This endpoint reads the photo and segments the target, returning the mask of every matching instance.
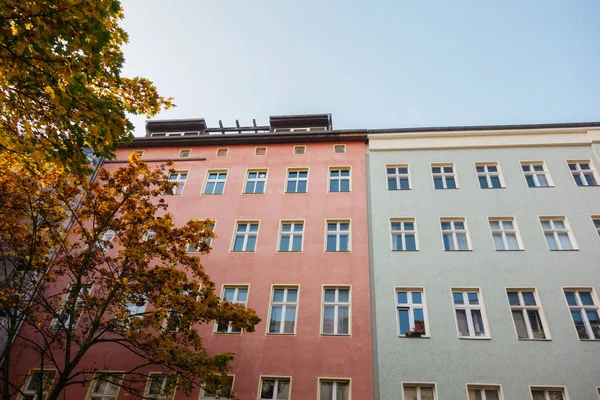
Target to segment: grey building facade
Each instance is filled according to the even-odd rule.
[[[371,269],[375,398],[383,400],[477,399],[600,400],[600,322],[598,318],[600,279],[600,127],[596,124],[567,124],[541,126],[456,128],[371,132],[367,152]]]

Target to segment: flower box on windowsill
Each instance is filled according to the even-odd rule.
[[[409,331],[405,332],[405,337],[412,337],[417,338],[415,337],[420,337],[422,336],[422,332],[416,331]]]

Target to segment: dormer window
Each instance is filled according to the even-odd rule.
[[[189,149],[182,149],[181,151],[180,149],[179,156],[181,158],[189,158],[191,153],[191,150]]]

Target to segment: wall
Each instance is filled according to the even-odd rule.
[[[537,147],[492,148],[481,144],[482,140],[460,141],[464,146],[485,148],[455,149],[451,137],[436,140],[435,146],[421,139],[415,149],[400,136],[393,140],[382,135],[370,135],[369,147],[368,162],[370,193],[369,211],[372,253],[373,304],[376,323],[374,364],[380,376],[376,384],[381,400],[401,399],[401,382],[437,382],[439,399],[467,399],[465,383],[501,384],[505,399],[530,399],[528,385],[565,385],[570,399],[597,399],[596,387],[600,385],[600,341],[579,341],[561,287],[572,286],[600,287],[598,267],[600,240],[589,215],[600,214],[600,187],[577,187],[566,165],[566,159],[592,159],[597,168],[600,162],[590,145],[544,147],[542,139]],[[506,288],[516,286],[536,287],[548,323],[551,341],[523,341],[517,339],[506,296]],[[480,287],[491,334],[491,340],[467,340],[458,338],[450,287]],[[412,339],[398,337],[394,291],[395,286],[424,286],[427,304],[431,338]],[[579,251],[549,252],[538,218],[542,215],[562,215],[567,217],[579,246]],[[515,216],[526,250],[503,252],[495,251],[488,223],[488,216]],[[467,216],[473,252],[444,252],[439,219],[451,216]],[[389,221],[391,217],[415,217],[421,249],[415,252],[391,252]],[[528,188],[520,166],[520,160],[545,160],[555,186],[547,188]],[[479,189],[474,162],[499,161],[506,185],[503,189]],[[460,189],[455,190],[434,190],[430,166],[431,162],[455,162]],[[405,191],[388,191],[386,187],[386,164],[409,163],[413,189]],[[511,144],[505,139],[489,141],[494,146]]]

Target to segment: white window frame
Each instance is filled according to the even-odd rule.
[[[596,337],[588,317],[585,311],[588,310],[594,310],[600,315],[600,305],[595,289],[592,287],[563,287],[563,294],[566,303],[578,338],[582,341],[600,341],[600,335]],[[581,312],[582,318],[588,337],[587,339],[579,337],[576,326],[571,314],[571,310],[576,310]],[[580,292],[589,292],[594,305],[583,305],[580,295]],[[575,298],[578,305],[569,305],[566,296],[566,292],[575,292]]]
[[[110,245],[114,239],[116,233],[115,231],[111,229],[107,229],[100,235],[98,243],[99,248],[104,252],[108,251],[110,247]]]
[[[408,400],[405,395],[405,387],[417,387],[417,400],[422,400],[421,393],[421,388],[432,388],[433,390],[434,400],[438,400],[437,390],[437,386],[435,382],[401,382],[402,394],[402,400]]]
[[[593,215],[591,216],[592,222],[597,233],[600,237],[600,215]],[[596,225],[596,222],[598,222],[598,225]]]
[[[346,153],[346,144],[334,144],[333,147],[333,153],[337,154]],[[340,151],[337,150],[339,149]]]
[[[308,191],[309,168],[288,168],[286,172],[286,178],[284,190],[285,193],[292,193],[296,194],[301,193],[307,193]],[[303,181],[306,182],[306,192],[298,192],[298,183]],[[299,176],[290,178],[290,174],[295,172],[297,173],[302,172],[306,172],[307,174],[306,179]],[[287,190],[289,182],[294,182],[296,190],[291,192]]]
[[[348,398],[352,400],[352,383],[350,378],[338,378],[318,377],[318,400],[336,400],[337,398],[338,383],[348,383],[348,391],[349,395]],[[329,382],[333,383],[332,399],[322,399],[321,388],[321,383]]]
[[[451,288],[452,301],[454,310],[454,315],[458,337],[461,339],[490,339],[491,337],[481,290],[480,288],[458,287],[460,288]],[[460,330],[458,322],[457,310],[461,310],[465,311],[466,319],[469,332],[468,336],[461,336]],[[480,336],[476,336],[472,311],[480,311],[483,326],[484,334]],[[477,293],[478,304],[470,304],[468,297],[468,293]],[[462,294],[463,304],[458,304],[454,302],[454,294]]]
[[[305,220],[281,220],[280,223],[279,234],[277,246],[277,252],[287,252],[291,253],[296,252],[303,252],[303,243],[305,228]],[[293,245],[294,239],[299,236],[300,237],[301,243],[300,250],[293,250]],[[281,239],[285,236],[289,237],[288,248],[283,250],[281,247]],[[290,231],[283,231],[283,225],[287,224],[291,224]],[[303,226],[301,231],[294,231],[295,227],[299,225]]]
[[[246,308],[249,294],[249,285],[223,285],[221,297],[222,301],[226,301],[230,303],[237,304],[242,304]],[[219,324],[215,322],[214,332],[220,334],[241,334],[243,330],[234,330],[231,322],[229,322],[227,328],[223,331],[219,331]],[[229,289],[234,289],[233,300],[224,300],[225,292]],[[246,301],[240,301],[239,298],[240,290],[246,289]]]
[[[328,180],[327,185],[328,193],[348,193],[352,192],[352,168],[349,166],[337,166],[333,167],[329,167],[328,172]],[[338,181],[338,191],[331,191],[331,181]],[[348,191],[342,191],[342,181],[348,180]],[[339,176],[333,177],[331,173],[335,171],[339,172]],[[348,171],[348,176],[342,176],[342,171]]]
[[[179,158],[190,158],[191,156],[191,149],[181,149],[179,152]]]
[[[188,244],[188,247],[186,248],[186,252],[199,252],[200,248],[199,247],[195,247],[191,244]],[[213,238],[209,237],[202,239],[202,241],[210,246]],[[214,234],[216,227],[216,220],[212,220],[214,221],[212,225],[209,225],[209,227],[213,232]]]
[[[219,393],[215,393],[215,396],[211,396],[207,395],[207,390],[203,388],[202,387],[200,400],[217,400],[222,399],[220,400],[230,399],[230,397],[221,397]],[[227,375],[228,378],[231,378],[231,385],[230,392],[234,394],[234,391],[235,375]]]
[[[472,246],[466,217],[440,217],[440,230],[441,232],[443,249],[446,251],[472,251]],[[451,235],[453,245],[455,249],[446,249],[444,243],[444,234]],[[467,248],[463,249],[459,248],[458,234],[465,234],[467,243]],[[464,227],[463,229],[456,229],[456,222],[462,222]],[[442,223],[451,223],[449,230],[442,228]]]
[[[187,179],[189,176],[189,171],[185,170],[175,170],[173,173],[169,172],[168,177],[168,181],[177,184],[173,187],[173,191],[172,195],[182,195],[186,184]],[[181,177],[185,174],[185,178]]]
[[[248,252],[255,252],[258,244],[258,236],[260,229],[260,222],[256,220],[252,221],[236,221],[234,228],[234,232],[231,247],[231,252],[241,252],[239,253]],[[242,250],[234,250],[235,242],[237,235],[244,236],[242,247]],[[255,248],[252,250],[248,250],[248,242],[250,236],[255,236]],[[238,231],[238,226],[242,224],[247,224],[245,231]],[[251,231],[251,225],[258,225],[256,231]]]
[[[480,189],[494,189],[505,188],[505,184],[501,170],[499,162],[475,162],[475,170],[477,179]],[[491,178],[494,176],[498,177],[500,185],[499,187],[493,187]],[[485,177],[488,188],[481,187],[480,177]],[[497,171],[489,171],[489,167],[495,167]],[[477,167],[483,167],[484,171],[477,171]]]
[[[321,336],[350,336],[352,331],[352,293],[351,286],[339,285],[324,285],[322,289],[321,325]],[[330,307],[334,307],[334,324],[332,333],[325,333],[324,328],[325,306]],[[340,307],[348,307],[348,333],[339,333],[338,319]],[[325,300],[325,294],[326,290],[335,290],[335,297],[333,302]],[[339,294],[340,290],[348,290],[348,302],[343,302],[339,300]]]
[[[228,154],[228,148],[217,148],[216,152],[216,156],[218,157],[227,156]],[[221,153],[225,152],[224,153],[224,154]]]
[[[302,155],[306,154],[306,145],[297,145],[293,147],[293,154],[296,155]],[[298,150],[302,149],[301,150],[301,151]]]
[[[242,194],[265,194],[267,190],[268,169],[248,169],[246,172],[246,178],[244,184]],[[257,192],[256,190],[258,181],[264,183],[263,189],[264,188],[263,192]],[[252,192],[246,191],[248,182],[254,182],[254,188]],[[255,173],[257,174],[256,178],[250,178],[250,173]],[[264,173],[264,177],[260,177],[260,173]]]
[[[408,337],[405,332],[401,332],[399,313],[401,309],[407,310],[409,315],[409,327],[412,332],[415,328],[414,310],[419,309],[423,311],[425,333],[420,336],[426,338],[431,337],[430,329],[429,325],[425,292],[424,287],[394,287],[394,302],[396,305],[396,313],[395,317],[397,328],[398,336],[403,338]],[[421,294],[422,304],[413,303],[412,296],[412,292],[420,292]],[[398,303],[398,292],[407,292],[407,303]]]
[[[265,156],[267,153],[267,146],[258,146],[254,148],[256,149],[255,150],[254,155],[259,156]],[[264,153],[261,152],[264,150]]]
[[[292,388],[292,376],[260,376],[259,383],[259,390],[258,392],[259,400],[274,400],[279,399],[278,385],[280,381],[285,382],[286,380],[289,384],[289,396],[284,400],[288,400],[291,398]],[[273,393],[273,397],[269,398],[262,397],[263,382],[266,380],[269,381],[275,381]]]
[[[419,251],[419,242],[417,232],[417,226],[415,218],[391,218],[390,221],[390,229],[391,251]],[[413,235],[415,240],[415,249],[410,250],[406,248],[406,235]],[[395,237],[400,235],[403,249],[394,249]],[[401,230],[393,230],[393,223],[401,223]],[[413,223],[413,230],[407,230],[404,223]]]
[[[546,385],[542,386],[534,385],[530,385],[529,388],[530,395],[533,400],[533,391],[543,391],[545,395],[545,400],[552,400],[554,399],[550,397],[549,392],[552,391],[561,391],[564,400],[569,400],[569,397],[567,391],[566,386],[548,386]]]
[[[533,341],[551,340],[551,336],[549,328],[537,289],[530,287],[507,287],[505,290],[506,298],[509,308],[511,319],[512,320],[515,334],[518,340]],[[537,311],[540,319],[540,322],[544,331],[545,338],[535,338],[533,332],[530,321],[528,310]],[[528,338],[519,338],[515,319],[512,315],[513,311],[521,311],[526,329]],[[536,303],[536,305],[526,305],[523,296],[523,292],[532,292]],[[519,305],[511,305],[508,295],[509,292],[517,292],[519,299]]]
[[[297,285],[273,285],[271,289],[268,319],[266,329],[266,335],[295,335],[298,323],[298,311],[300,291],[300,287]],[[272,317],[273,306],[281,307],[281,317],[279,329],[279,332],[270,332],[270,325]],[[285,320],[287,308],[289,306],[295,306],[294,327],[293,332],[285,332]],[[274,298],[275,290],[284,290],[283,299],[284,300],[275,302],[273,299]],[[289,289],[296,290],[296,302],[288,301],[288,300]]]
[[[580,160],[566,160],[567,166],[572,176],[577,187],[583,187],[592,186],[590,187],[598,186],[600,181],[594,165],[590,159],[584,159]],[[595,184],[589,184],[585,178],[585,174],[591,174]],[[574,177],[578,175],[583,185],[578,185]],[[589,164],[589,169],[583,169],[580,164]],[[576,166],[575,170],[570,169],[572,164]]]
[[[228,170],[222,169],[220,170],[216,169],[211,170],[207,170],[206,174],[206,178],[202,192],[203,195],[220,195],[224,194],[224,192],[226,185]],[[218,183],[223,183],[223,189],[221,193],[215,193]],[[214,183],[212,192],[207,192],[207,188],[209,183]],[[216,174],[216,178],[211,179],[211,174]],[[225,174],[225,177],[223,178],[220,177],[221,174]]]
[[[87,296],[91,294],[93,288],[93,284],[82,284],[79,293],[77,293],[76,298],[69,313],[65,308],[65,304],[71,303],[71,289],[73,283],[67,287],[67,292],[63,294],[57,315],[61,317],[52,319],[51,326],[52,329],[62,329],[69,328],[70,321],[74,314],[76,314],[80,311],[85,301],[82,293],[86,291]],[[72,325],[72,330],[76,327],[81,316],[77,314]],[[60,323],[58,318],[62,318],[63,313],[67,313],[68,315],[66,319]]]
[[[117,400],[119,396],[119,392],[121,387],[121,383],[124,377],[124,372],[116,371],[102,371],[95,374],[90,386],[86,399],[90,399],[92,398],[96,399],[109,400]],[[99,380],[106,376],[116,377],[118,383],[114,383],[111,381],[108,382],[110,388],[116,388],[116,391],[113,393],[98,393],[93,391],[97,389],[97,385],[99,382]]]
[[[164,373],[150,373],[148,377],[146,387],[144,391],[144,399],[167,400],[173,399],[176,393],[177,386],[177,382],[176,380],[171,392],[167,393],[163,393],[168,385],[169,380],[169,376]],[[151,387],[151,381],[154,376],[162,376],[163,380],[161,384],[161,394],[150,394],[149,391]]]
[[[496,251],[520,251],[524,250],[524,248],[517,223],[515,217],[488,217],[488,225],[490,229],[493,244]],[[510,249],[507,234],[514,234],[516,239],[518,248],[514,249]],[[494,239],[494,234],[500,234],[503,244],[504,248],[500,249],[496,248],[496,243]],[[506,222],[512,223],[514,229],[509,229],[504,226]],[[499,226],[499,229],[492,228],[492,222],[497,222]]]
[[[548,169],[544,161],[521,161],[520,163],[522,172],[526,182],[527,187],[532,188],[554,187],[554,184]],[[548,184],[546,185],[541,185],[539,178],[539,176],[544,175]],[[527,182],[527,176],[531,176],[534,182],[534,186],[530,186]],[[543,170],[539,171],[535,170],[535,166],[541,166]],[[524,170],[524,167],[527,167],[527,171]]]
[[[569,223],[566,216],[540,216],[539,218],[540,226],[542,230],[547,246],[550,251],[569,251],[578,250],[578,246]],[[567,233],[572,249],[564,249],[560,242],[559,233]],[[546,237],[546,233],[552,233],[555,244],[556,242],[557,249],[551,249],[547,238]],[[558,228],[555,226],[557,221],[562,221],[564,228]],[[549,222],[550,228],[544,228],[543,222]]]
[[[482,400],[488,400],[485,393],[486,390],[493,390],[497,391],[499,400],[504,400],[504,394],[503,396],[502,386],[499,384],[476,384],[466,383],[467,395],[467,399],[470,400],[469,395],[469,390],[478,391]]]
[[[29,370],[25,381],[21,389],[22,394],[19,397],[19,399],[24,400],[26,396],[34,396],[34,399],[38,393],[37,389],[32,390],[28,388],[31,383],[31,381],[35,374],[40,373],[42,374],[42,387],[47,389],[42,391],[44,400],[47,396],[48,392],[52,385],[58,373],[56,369],[49,369],[51,368],[42,370],[38,369],[31,369]],[[48,373],[52,373],[52,378],[48,383],[46,378]]]
[[[456,167],[454,163],[431,163],[430,168],[432,179],[433,186],[435,190],[455,189],[459,189],[459,185]],[[435,187],[435,177],[441,177],[442,181],[442,188],[439,189]],[[453,178],[455,183],[456,188],[449,188],[447,184],[447,180],[450,176]],[[440,168],[440,173],[435,173],[433,172],[433,168]],[[449,168],[447,167],[452,167],[452,172],[445,172],[445,168]]]
[[[408,164],[390,164],[386,166],[386,187],[388,191],[392,191],[411,190],[412,188],[410,169]],[[390,189],[389,184],[389,178],[394,178],[396,182],[397,189]],[[408,188],[404,189],[401,188],[401,180],[405,178],[408,182]],[[401,173],[397,171],[401,168],[404,169],[404,168],[408,171],[405,173]],[[387,170],[393,168],[395,173],[391,174]]]
[[[326,220],[325,229],[326,229],[325,242],[325,252],[331,252],[329,253],[340,252],[350,252],[352,247],[351,234],[352,229],[352,225],[350,220]],[[330,235],[335,235],[336,239],[336,250],[327,250],[327,237]],[[346,235],[348,236],[348,249],[344,250],[340,250],[341,246],[341,236]],[[341,230],[341,224],[345,224],[348,223],[348,230],[346,231]],[[329,223],[336,224],[336,230],[329,230]]]

